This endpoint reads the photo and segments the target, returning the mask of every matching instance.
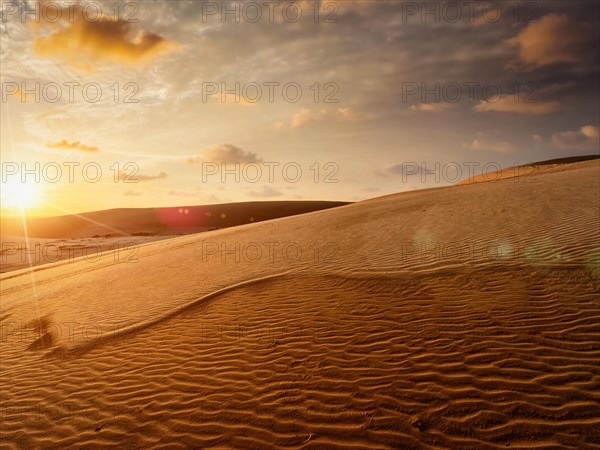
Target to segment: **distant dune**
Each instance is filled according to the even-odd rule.
[[[62,262],[1,275],[0,399],[2,406],[2,441],[7,448],[88,448],[113,445],[122,448],[194,448],[411,449],[600,448],[600,246],[600,160],[563,164],[562,170],[538,173],[534,180],[507,179],[402,193],[331,209],[144,244],[129,259],[107,255],[93,261]]]
[[[15,218],[1,218],[0,239],[0,273],[61,261],[72,261],[78,258],[93,260],[103,254],[123,254],[126,247],[137,247],[144,244],[180,235],[198,233],[327,209],[348,204],[344,202],[312,201],[271,201],[163,208],[128,208],[98,211],[72,215],[28,219],[26,224]],[[130,248],[129,253],[136,251]]]
[[[127,208],[90,212],[79,214],[42,218],[29,219],[27,225],[29,237],[48,238],[73,238],[107,236],[111,237],[127,235],[186,234],[240,225],[326,209],[347,204],[346,202],[308,201],[269,201],[267,202],[251,202],[196,206],[153,208]],[[11,235],[25,235],[20,219],[2,219],[2,234]]]
[[[598,160],[600,155],[589,155],[585,156],[570,157],[537,162],[525,165],[515,166],[497,171],[491,171],[487,173],[463,180],[457,183],[459,185],[471,184],[475,183],[495,181],[506,178],[519,179],[523,182],[535,182],[536,175],[566,170],[573,170],[582,167],[586,167],[588,161]]]

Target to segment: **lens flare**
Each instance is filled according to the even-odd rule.
[[[38,187],[35,183],[25,183],[17,181],[2,182],[0,196],[2,208],[17,208],[24,209],[31,208],[37,205],[40,195]]]

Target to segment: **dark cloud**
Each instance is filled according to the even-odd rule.
[[[518,48],[520,59],[530,70],[540,66],[562,63],[587,64],[586,58],[591,57],[597,59],[597,55],[588,54],[588,44],[592,42],[595,31],[593,28],[577,22],[565,14],[550,13],[544,16],[536,22],[530,24],[526,27],[516,36],[506,41],[508,44]]]

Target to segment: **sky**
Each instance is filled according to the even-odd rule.
[[[0,1],[0,80],[2,84],[0,135],[2,170],[2,214],[9,216],[25,205],[30,215],[54,215],[113,208],[175,206],[266,200],[331,200],[356,201],[393,193],[447,185],[467,176],[540,160],[598,153],[600,5],[596,1],[498,2],[314,1],[276,2],[259,1],[31,2]]]

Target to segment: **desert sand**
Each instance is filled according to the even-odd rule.
[[[343,202],[313,201],[265,201],[222,204],[151,208],[123,208],[52,217],[32,218],[27,220],[26,228],[28,237],[45,238],[60,238],[64,239],[137,235],[165,235],[188,234],[236,226],[330,208],[347,204]],[[21,219],[2,219],[2,234],[21,235],[26,233]]]
[[[600,273],[600,167],[599,160],[567,164],[537,175],[402,193],[322,211],[140,245],[135,261],[115,261],[111,254],[92,264],[86,261],[62,262],[3,274],[0,280],[2,448],[92,448],[112,445],[121,448],[445,448],[468,449],[522,448],[600,448]]]
[[[600,155],[587,155],[583,156],[568,157],[537,162],[525,165],[516,165],[508,168],[495,171],[489,169],[484,173],[458,182],[457,185],[461,185],[485,182],[494,182],[498,180],[510,178],[517,182],[536,183],[538,175],[553,172],[559,172],[567,169],[572,170],[589,165],[589,161],[600,159]]]
[[[90,263],[96,262],[104,255],[112,255],[115,261],[134,258],[137,253],[137,248],[143,244],[186,234],[191,234],[226,228],[335,207],[347,204],[343,202],[309,201],[271,201],[156,208],[124,208],[53,217],[29,218],[3,218],[0,222],[0,273],[62,261],[84,260]]]

